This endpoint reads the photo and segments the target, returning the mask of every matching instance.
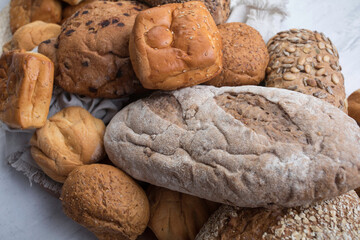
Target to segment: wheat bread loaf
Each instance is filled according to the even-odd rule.
[[[217,88],[209,86],[197,86],[176,91],[158,93],[129,105],[123,109],[115,116],[107,127],[104,139],[105,150],[112,162],[135,178],[154,184],[214,201],[242,207],[297,206],[337,196],[359,186],[360,182],[360,149],[359,145],[360,130],[355,121],[335,107],[314,97],[287,90],[254,86],[230,87]]]

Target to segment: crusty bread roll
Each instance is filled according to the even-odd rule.
[[[41,127],[45,124],[49,110],[50,103],[52,95],[54,72],[54,66],[51,60],[43,55],[36,53],[15,51],[11,51],[3,54],[0,60],[0,119],[9,126],[13,128],[19,128],[24,129]]]
[[[48,176],[54,180],[60,182],[64,182],[71,171],[77,167],[82,165],[89,164],[100,161],[105,155],[103,143],[103,137],[105,130],[105,126],[102,120],[93,117],[87,110],[80,107],[69,107],[62,110],[47,120],[45,125],[36,131],[30,141],[31,149],[31,154],[35,161]]]
[[[358,125],[360,122],[360,88],[352,93],[351,94],[347,99],[348,105],[348,115],[357,121]]]
[[[205,82],[220,73],[222,68],[222,64],[221,41],[219,32],[210,14],[202,2],[193,1],[180,4],[168,4],[153,8],[139,13],[136,18],[133,30],[130,39],[129,45],[131,61],[135,72],[144,87],[148,89],[154,89],[171,90],[194,85]]]
[[[25,25],[21,27],[15,32],[11,41],[7,43],[2,47],[4,52],[17,49],[23,49],[27,51],[31,51],[36,47],[43,41],[47,40],[51,38],[55,38],[59,35],[61,30],[61,26],[56,24],[51,23],[47,23],[40,21],[35,21]]]
[[[62,32],[57,39],[55,44],[47,44],[44,54],[48,53],[56,58],[59,74],[55,78],[55,83],[66,91],[95,98],[118,98],[123,96],[132,94],[143,89],[132,68],[129,55],[129,37],[137,14],[142,10],[147,8],[145,5],[131,1],[123,1],[118,3],[105,1],[95,1],[85,6],[69,18],[62,26]],[[51,52],[52,45],[54,47]]]
[[[264,41],[259,33],[253,28],[243,23],[235,22],[217,25],[222,39],[223,65],[223,70],[220,74],[206,83],[207,84],[219,87],[224,86],[257,85],[265,78],[265,70],[269,61],[269,55]]]
[[[274,36],[267,44],[270,57],[270,61],[267,69],[266,86],[271,87],[276,87],[301,92],[305,94],[312,95],[318,98],[326,101],[346,112],[345,102],[346,94],[345,96],[344,80],[339,63],[339,56],[337,51],[331,40],[321,33],[304,29],[293,29],[281,32]]]
[[[169,190],[164,188],[153,186],[152,185],[147,189],[150,206],[150,216],[149,227],[155,234],[158,240],[193,240],[201,228],[211,215],[219,206],[219,204],[215,203],[193,196]]]
[[[222,24],[226,22],[230,14],[230,0],[201,0],[205,5],[209,11],[213,18],[216,24]],[[188,0],[140,0],[153,7],[155,7],[161,5],[172,3],[180,3],[190,1]]]
[[[283,89],[254,86],[228,87],[217,88],[210,86],[195,86],[171,92],[157,92],[149,97],[130,104],[117,113],[107,127],[104,139],[105,148],[109,158],[114,164],[135,178],[159,186],[186,193],[216,202],[245,207],[254,207],[279,205],[288,207],[301,205],[334,197],[360,186],[360,150],[359,146],[360,130],[355,121],[337,108],[326,102],[311,96]]]
[[[149,220],[149,203],[145,193],[138,184],[122,171],[110,165],[98,164],[93,164],[79,167],[72,171],[63,186],[61,197],[63,209],[66,215],[90,230],[101,240],[133,240],[144,231]]]
[[[224,205],[218,209],[204,226],[196,238],[196,240],[225,240],[229,239],[233,240],[248,239],[271,239],[275,240],[286,239],[321,239],[325,240],[346,239],[360,239],[360,226],[359,222],[360,204],[360,199],[353,190],[345,194],[326,201],[318,202],[313,205],[286,209],[269,209],[257,208],[253,209],[239,208]]]
[[[62,9],[61,2],[57,0],[11,0],[10,5],[10,25],[12,33],[15,33],[16,30],[22,26],[34,21],[38,20],[50,23],[60,23],[61,19],[61,15]]]

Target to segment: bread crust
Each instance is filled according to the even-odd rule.
[[[133,177],[155,185],[190,194],[213,201],[243,207],[298,206],[333,197],[360,186],[360,150],[357,143],[360,138],[360,130],[355,121],[335,107],[314,97],[282,89],[251,86],[217,88],[210,86],[197,86],[170,92],[161,92],[131,104],[124,108],[115,116],[107,127],[104,139],[105,149],[111,161],[117,166],[127,171]]]
[[[338,107],[346,113],[348,112],[345,103],[346,96],[345,94],[344,79],[339,62],[339,56],[336,48],[331,41],[331,40],[321,33],[304,29],[293,29],[281,32],[274,36],[267,44],[270,57],[270,61],[267,69],[266,86],[271,87],[276,87],[301,92],[305,94],[312,95],[328,102]]]
[[[16,30],[22,26],[34,21],[38,20],[50,23],[60,23],[61,19],[61,15],[62,9],[61,2],[57,0],[11,0],[10,5],[10,27],[13,34]]]
[[[359,212],[360,212],[359,198],[353,190],[345,194],[326,201],[318,202],[308,206],[286,209],[281,208],[272,210],[260,208],[250,209],[233,207],[224,205],[217,210],[203,227],[195,239],[198,240],[210,240],[231,239],[235,240],[246,239],[335,239],[356,239],[360,238]]]
[[[223,65],[223,70],[220,74],[206,83],[207,84],[219,87],[224,86],[257,85],[265,78],[265,70],[269,61],[269,55],[264,41],[259,33],[253,28],[243,23],[234,22],[232,23],[228,23],[217,25],[222,39]]]
[[[136,18],[133,30],[130,37],[129,47],[131,61],[135,72],[144,87],[148,89],[154,89],[171,90],[194,85],[205,82],[220,73],[222,68],[222,64],[221,41],[219,32],[211,16],[202,2],[193,1],[180,4],[169,4],[147,10],[140,13]]]
[[[31,154],[34,160],[49,177],[58,182],[64,182],[71,171],[77,167],[80,166],[97,162],[105,157],[105,153],[103,143],[103,137],[105,130],[105,126],[102,120],[95,118],[86,110],[80,107],[69,107],[62,110],[47,120],[44,126],[36,131],[30,141],[31,149]]]
[[[52,61],[43,55],[36,53],[16,51],[12,51],[3,54],[0,60],[0,87],[1,91],[0,98],[0,119],[5,123],[12,128],[16,128],[25,129],[42,127],[45,123],[49,110],[53,87],[54,67]]]
[[[110,165],[98,164],[93,164],[80,167],[71,172],[64,184],[62,190],[61,198],[64,213],[75,221],[92,231],[100,240],[135,240],[146,228],[149,218],[149,204],[145,193],[137,183],[122,171]]]

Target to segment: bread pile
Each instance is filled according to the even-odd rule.
[[[188,1],[180,3],[172,1],[108,1],[86,0],[20,1],[12,0],[11,5],[11,25],[14,35],[12,41],[3,46],[4,53],[0,60],[0,120],[12,128],[36,130],[30,142],[32,156],[41,169],[53,180],[63,183],[61,198],[64,213],[90,230],[100,239],[136,239],[144,233],[152,232],[152,238],[161,240],[174,239],[318,239],[360,238],[359,213],[359,198],[353,190],[360,187],[360,128],[347,114],[343,76],[337,51],[333,43],[324,34],[303,29],[293,29],[278,33],[266,44],[256,30],[242,23],[225,23],[229,13],[229,1]],[[71,93],[96,98],[117,98],[125,96],[138,99],[129,104],[116,115],[107,126],[84,109],[76,106],[64,109],[47,119],[54,84]],[[359,92],[349,97],[349,114],[359,122]],[[39,53],[26,52],[38,46]]]

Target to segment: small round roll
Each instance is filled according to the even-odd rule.
[[[71,172],[69,176],[63,185],[61,197],[63,209],[65,214],[94,233],[100,240],[135,240],[145,229],[149,220],[149,204],[145,193],[138,184],[122,171],[112,166],[103,164],[93,164],[80,167]]]

